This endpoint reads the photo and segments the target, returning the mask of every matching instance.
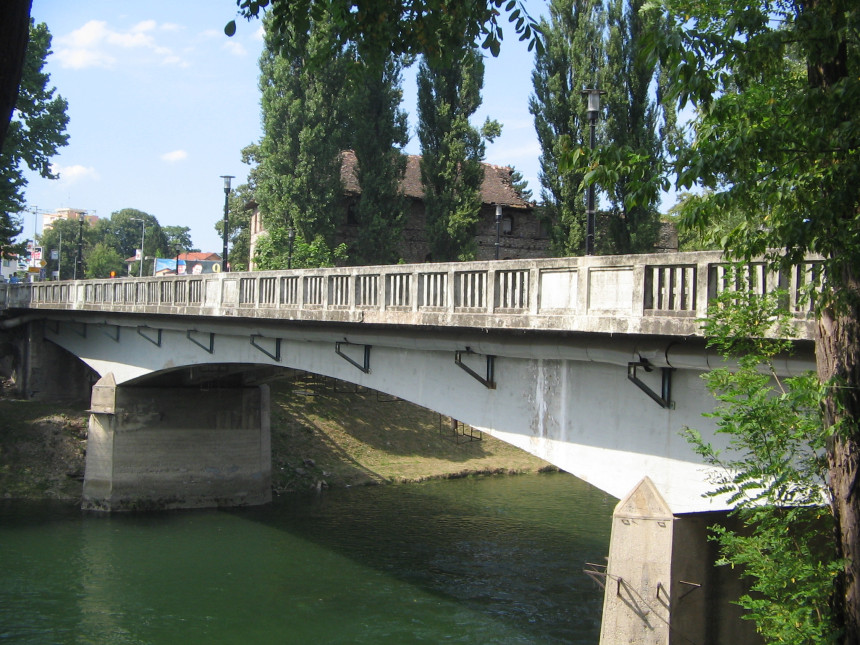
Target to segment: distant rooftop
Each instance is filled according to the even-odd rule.
[[[481,191],[483,204],[499,204],[507,207],[527,210],[533,208],[534,204],[523,199],[513,187],[511,177],[513,171],[511,167],[483,163],[484,171],[484,177]],[[408,155],[406,171],[401,186],[405,195],[415,199],[423,199],[424,193],[420,167],[421,155]],[[361,190],[357,178],[356,169],[357,161],[354,151],[344,151],[341,172],[341,177],[346,193],[360,194]]]

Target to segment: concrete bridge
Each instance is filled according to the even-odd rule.
[[[85,507],[111,509],[264,503],[270,499],[270,462],[267,388],[260,384],[276,370],[293,369],[329,376],[397,396],[457,419],[541,457],[622,500],[619,536],[632,524],[641,528],[618,542],[660,543],[659,556],[635,554],[665,568],[664,594],[670,577],[703,575],[704,513],[726,509],[722,502],[702,497],[710,489],[706,470],[680,433],[685,426],[697,428],[716,447],[727,447],[711,421],[701,416],[715,405],[699,376],[721,361],[706,350],[699,324],[711,299],[728,285],[725,260],[716,252],[465,263],[406,265],[41,283],[5,288],[3,327],[26,335],[21,375],[30,394],[47,396],[66,385],[55,346],[79,358],[95,372],[84,493]],[[770,274],[759,262],[747,266],[757,290],[786,287],[798,332],[795,354],[779,365],[784,375],[814,368],[812,318],[796,297],[814,269],[813,261],[789,275]],[[640,602],[617,586],[615,615]],[[701,517],[681,539],[679,517]],[[620,580],[624,557],[615,555],[616,569],[602,574]],[[643,607],[633,607],[630,620],[641,623]],[[638,593],[659,578],[649,574]]]

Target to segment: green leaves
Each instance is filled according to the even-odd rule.
[[[745,528],[736,531],[722,526],[711,527],[714,540],[720,544],[721,564],[737,567],[752,581],[752,591],[738,600],[767,643],[834,643],[838,634],[829,605],[834,581],[843,564],[837,560],[827,538],[833,528],[833,518],[827,507],[825,448],[831,431],[825,428],[820,410],[826,391],[813,372],[782,380],[774,367],[776,359],[791,349],[790,315],[781,307],[786,294],[779,292],[766,293],[750,276],[761,275],[740,263],[727,271],[704,327],[709,345],[732,365],[703,375],[718,404],[709,417],[716,419],[717,433],[730,436],[729,447],[720,453],[704,441],[700,432],[688,429],[685,433],[693,448],[713,469],[714,488],[709,495],[728,498]]]
[[[0,221],[0,246],[7,248],[19,231],[12,214],[24,209],[24,192],[27,182],[22,173],[24,164],[45,179],[58,179],[51,169],[51,159],[68,141],[66,130],[69,119],[67,113],[68,106],[66,100],[56,94],[56,88],[49,87],[50,75],[44,72],[47,57],[51,52],[51,35],[45,23],[36,25],[31,19],[29,37],[15,110],[0,155]]]
[[[475,231],[481,206],[480,190],[483,177],[484,140],[500,133],[500,124],[488,119],[480,132],[470,124],[469,118],[480,107],[484,68],[480,52],[462,41],[459,46],[461,65],[453,67],[425,58],[421,63],[418,74],[418,135],[422,151],[421,170],[425,193],[425,212],[428,244],[434,261],[473,260],[476,252]]]
[[[269,28],[283,36],[292,31],[307,32],[311,23],[327,19],[341,46],[360,45],[364,57],[381,60],[390,55],[425,55],[440,62],[453,63],[453,45],[462,40],[470,44],[478,42],[494,56],[499,54],[504,32],[498,22],[502,11],[508,15],[508,20],[520,40],[529,40],[529,49],[541,49],[540,31],[536,22],[528,13],[520,0],[484,0],[480,1],[446,0],[422,0],[418,2],[396,2],[389,0],[374,0],[358,3],[353,0],[293,0],[271,3],[267,0],[236,0],[240,15],[249,19],[260,17],[263,9],[268,7]],[[227,36],[235,34],[235,20],[224,26]]]

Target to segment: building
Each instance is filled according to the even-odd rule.
[[[42,217],[42,228],[43,232],[52,228],[55,221],[63,219],[77,221],[82,217],[90,225],[94,225],[98,220],[98,216],[88,214],[88,211],[82,209],[66,208],[61,208],[52,213],[45,213]]]
[[[548,256],[550,240],[534,213],[535,204],[523,199],[514,188],[512,182],[512,168],[483,163],[482,205],[476,235],[478,260],[495,259],[497,231],[500,239],[499,259],[537,258]],[[409,202],[406,221],[399,249],[401,258],[408,263],[432,262],[426,237],[423,184],[421,180],[420,156],[409,154],[401,187]],[[341,178],[344,191],[342,205],[343,218],[334,242],[350,244],[356,237],[358,224],[353,214],[361,192],[356,173],[357,160],[353,151],[345,151],[342,156]],[[250,267],[254,269],[253,259],[259,236],[265,233],[259,209],[252,205],[254,211],[251,218]],[[499,209],[501,217],[497,227],[496,218]]]

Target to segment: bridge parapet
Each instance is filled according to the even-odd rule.
[[[329,268],[188,276],[46,282],[6,288],[1,306],[8,309],[74,310],[161,315],[181,315],[283,320],[483,328],[530,329],[607,333],[675,335],[701,335],[699,319],[705,316],[708,302],[724,289],[735,288],[725,276],[729,264],[718,251],[689,253],[598,256],[552,259]],[[763,261],[747,264],[752,286],[762,293],[785,287],[801,338],[813,338],[811,308],[798,297],[817,269],[813,259],[786,275],[768,272]]]

